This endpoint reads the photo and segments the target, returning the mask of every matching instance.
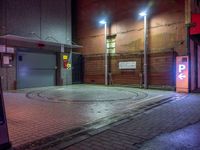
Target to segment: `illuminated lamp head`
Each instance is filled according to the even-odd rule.
[[[145,11],[141,12],[138,14],[143,17],[146,16],[147,16],[147,12]]]
[[[106,20],[102,20],[98,22],[101,24],[106,24],[107,23]]]

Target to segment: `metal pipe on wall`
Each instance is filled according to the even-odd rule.
[[[104,26],[105,34],[104,32],[105,36],[105,42],[104,40],[105,44],[105,46],[104,44],[105,48],[105,85],[108,85],[108,59],[107,46],[107,23],[105,23]]]
[[[147,68],[148,70],[147,65],[148,65],[147,62],[147,54],[148,56],[147,51],[147,15],[145,15],[144,18],[144,88],[147,89],[148,87],[148,77]]]

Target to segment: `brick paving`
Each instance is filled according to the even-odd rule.
[[[149,101],[152,101],[151,97],[155,97],[159,98],[169,96],[173,96],[176,94],[173,92],[163,91],[149,90],[147,91],[138,89],[128,88],[116,88],[114,87],[107,90],[114,90],[121,91],[122,93],[133,92],[133,95],[141,98],[134,98],[122,100],[114,101],[103,101],[107,98],[104,96],[101,102],[97,101],[88,101],[82,102],[78,101],[73,101],[73,96],[70,97],[70,102],[64,94],[66,89],[60,89],[59,90],[64,92],[59,95],[53,96],[50,92],[50,96],[45,92],[50,88],[44,88],[39,90],[41,96],[42,93],[42,98],[37,96],[38,92],[33,92],[36,96],[34,95],[30,98],[27,97],[27,93],[38,90],[34,89],[10,92],[6,92],[4,93],[6,109],[9,131],[10,138],[13,145],[15,147],[38,140],[53,135],[61,133],[67,131],[71,129],[77,128],[94,121],[114,114],[119,114],[132,108],[138,102],[140,102],[140,99],[149,99]],[[88,88],[96,88],[97,91],[102,88],[106,88],[103,86],[78,86],[73,86],[76,92],[71,91],[71,94],[77,93],[77,89],[81,88],[85,89],[86,93]],[[73,89],[71,85],[65,88]],[[60,97],[60,101],[56,99],[56,96]],[[93,93],[88,93],[88,95],[95,96],[91,94]],[[147,97],[144,97],[145,93],[146,92]],[[54,87],[57,91],[58,87]],[[128,93],[128,97],[132,94]],[[77,95],[75,95],[76,99],[77,100]],[[122,138],[126,139],[127,137]]]
[[[70,146],[64,150],[86,150],[90,149],[95,150],[101,149],[108,150],[114,149],[113,150],[119,149],[117,150],[140,149],[145,149],[147,150],[152,148],[150,147],[143,147],[143,144],[147,141],[155,137],[164,133],[169,133],[200,121],[200,94],[191,94],[183,99],[178,99],[168,103],[162,105],[145,112],[141,114],[136,117],[135,116],[130,120],[124,123],[111,127],[107,130],[103,132],[96,135],[90,137],[80,142]],[[198,148],[195,144],[193,148],[191,143],[186,143],[189,144],[191,149],[194,148]],[[157,148],[155,144],[153,149]],[[172,146],[170,149],[174,149]],[[198,133],[200,132],[199,129]],[[190,142],[192,141],[187,141]]]
[[[145,150],[151,149],[166,150],[170,149],[171,150],[192,150],[199,150],[200,148],[200,122],[197,123],[189,126],[178,130],[170,133],[163,134],[151,140],[146,142],[142,145],[140,149]]]

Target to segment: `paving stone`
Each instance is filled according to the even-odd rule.
[[[133,110],[131,119],[117,123],[113,126],[106,127],[103,129],[97,127],[98,131],[91,132],[90,138],[79,143],[71,146],[68,148],[78,148],[85,149],[90,147],[91,145],[83,144],[86,142],[92,144],[92,149],[99,148],[99,142],[101,142],[103,149],[122,148],[135,148],[143,142],[165,132],[170,132],[196,122],[200,120],[200,109],[199,94],[190,95],[184,98],[184,100],[180,99],[175,100],[152,109],[149,108],[150,105],[145,109],[141,107],[135,107],[135,104],[139,104],[142,100],[135,98],[134,100],[112,101],[105,101],[106,97],[107,96],[101,97],[101,102],[97,100],[93,101],[87,101],[83,102],[86,95],[79,101],[73,101],[71,96],[68,102],[67,99],[62,93],[57,93],[60,89],[63,93],[67,87],[60,87],[53,92],[53,87],[48,92],[48,88],[42,88],[39,90],[32,89],[28,92],[30,93],[29,97],[26,97],[26,91],[19,93],[5,93],[6,110],[8,118],[9,133],[14,146],[19,146],[26,143],[43,138],[85,125],[86,123],[90,123],[94,121],[108,116],[112,114],[121,114],[128,109],[129,113]],[[177,95],[173,92],[150,90],[147,91],[138,89],[128,88],[113,88],[114,94],[116,89],[128,94],[125,96],[134,94],[135,91],[139,93],[141,92],[140,98],[145,98],[145,92],[148,98],[160,95],[175,96]],[[84,90],[87,91],[87,87],[94,87],[98,92],[99,86],[83,86]],[[60,94],[62,97],[62,101],[55,98]],[[72,86],[77,93],[78,86]],[[181,94],[177,94],[180,97],[185,97]],[[36,93],[41,93],[39,98]],[[155,101],[155,99],[151,99],[149,101]],[[133,114],[137,112],[137,117]],[[45,97],[49,97],[49,99],[45,99]],[[131,115],[126,113],[125,115]]]
[[[154,137],[163,133],[174,131],[194,123],[198,121],[200,121],[200,104],[199,95],[191,95],[182,100],[178,101],[174,101],[167,104],[165,104],[154,109],[147,113],[143,113],[142,115],[136,117],[132,120],[119,125],[113,127],[107,131],[100,133],[100,135],[89,138],[88,141],[93,139],[95,137],[105,141],[107,136],[107,140],[111,143],[116,143],[119,149],[125,149],[126,145],[134,145],[129,149],[139,149],[142,145],[142,143]],[[145,147],[145,150],[150,149],[154,150],[156,146],[152,149],[151,147]],[[185,147],[180,145],[179,149],[185,149]],[[104,135],[105,139],[101,139],[102,135]],[[127,135],[131,137],[133,138],[125,138]],[[124,147],[120,147],[123,142]],[[116,135],[120,135],[117,138]],[[115,140],[115,142],[111,141]],[[169,147],[166,148],[169,149]],[[111,134],[114,133],[116,134]],[[120,139],[115,139],[118,138]]]

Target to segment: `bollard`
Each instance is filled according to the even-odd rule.
[[[3,95],[1,80],[1,77],[0,80],[0,150],[5,150],[10,148],[11,146],[11,144],[9,140],[8,130],[6,117],[5,110]]]

